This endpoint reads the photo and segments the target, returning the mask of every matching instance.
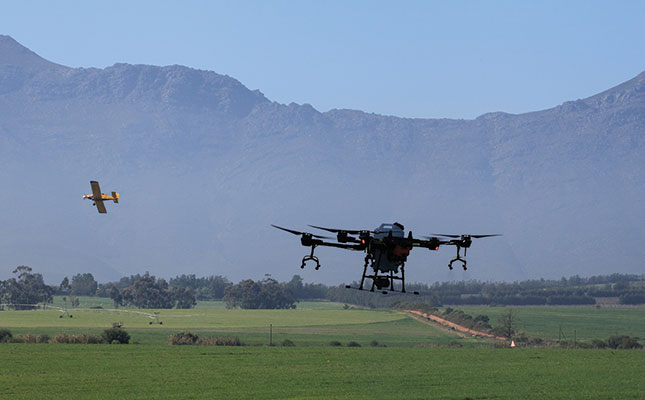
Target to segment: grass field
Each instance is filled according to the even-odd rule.
[[[228,347],[28,344],[1,344],[0,349],[0,399],[194,399],[199,398],[308,399],[321,398],[348,399],[367,398],[400,399],[420,398],[457,399],[643,399],[645,395],[645,351],[570,350],[405,348],[261,347]]]
[[[196,308],[188,310],[91,309],[87,308],[68,310],[72,318],[55,309],[0,312],[0,327],[9,328],[13,334],[46,334],[52,337],[59,333],[100,333],[114,322],[120,322],[130,335],[133,343],[142,344],[166,344],[170,335],[183,331],[209,336],[237,336],[246,344],[252,345],[269,344],[270,338],[275,345],[288,338],[298,346],[326,346],[332,341],[338,341],[344,344],[353,341],[365,346],[376,340],[380,345],[405,347],[447,345],[454,341],[466,346],[478,346],[486,343],[472,338],[460,338],[442,329],[419,322],[401,313],[383,310],[343,309],[343,304],[324,302],[301,302],[296,310],[228,310],[219,302],[200,302]],[[151,324],[156,316],[163,324]],[[92,304],[89,299],[81,301],[81,307],[87,303]]]
[[[606,339],[613,335],[626,335],[638,337],[645,340],[645,308],[602,308],[578,306],[576,307],[510,307],[516,314],[519,320],[518,325],[520,330],[528,334],[554,340],[561,339],[573,340],[575,336],[579,340]],[[471,315],[483,314],[488,315],[493,326],[497,323],[497,319],[504,313],[508,311],[509,307],[467,306],[457,306],[453,308],[462,310]],[[560,329],[564,336],[560,337]]]
[[[343,304],[322,302],[303,302],[294,310],[227,310],[221,302],[201,302],[192,310],[110,310],[111,304],[100,299],[82,298],[80,309],[68,310],[72,317],[58,318],[65,313],[57,309],[22,311],[0,311],[0,327],[10,329],[13,334],[100,333],[114,322],[122,322],[132,338],[130,345],[96,345],[0,343],[0,399],[159,399],[238,398],[345,399],[368,398],[397,399],[645,399],[645,350],[493,349],[490,343],[473,338],[465,338],[394,311],[355,309],[344,309]],[[517,307],[523,330],[557,339],[559,325],[575,322],[579,340],[590,330],[589,338],[605,338],[616,333],[645,337],[642,332],[645,309],[599,309],[587,307]],[[172,346],[167,344],[169,335],[187,330],[200,335],[238,336],[248,347]],[[488,314],[493,322],[506,309],[486,307],[463,307],[470,314]],[[295,347],[279,346],[284,339],[294,341]],[[271,325],[275,347],[268,347]],[[349,341],[357,341],[362,347],[346,347]],[[332,340],[344,343],[341,347],[328,346]],[[436,347],[452,345],[457,342],[464,348]],[[55,306],[65,307],[61,299],[56,298]],[[156,316],[163,325],[149,323]],[[369,346],[375,340],[380,346]]]

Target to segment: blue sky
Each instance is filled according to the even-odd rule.
[[[251,89],[260,89],[269,99],[282,103],[309,103],[321,112],[336,108],[349,108],[389,115],[428,118],[473,118],[490,111],[520,113],[548,108],[566,101],[590,96],[629,79],[645,70],[645,1],[307,1],[31,1],[3,1],[0,6],[0,33],[9,35],[48,60],[74,67],[106,67],[118,62],[160,65],[179,64],[232,76]]]

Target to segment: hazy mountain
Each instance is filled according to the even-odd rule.
[[[70,68],[46,61],[7,36],[0,36],[0,202],[0,278],[6,277],[17,265],[28,264],[54,284],[70,274],[91,271],[100,281],[143,271],[167,277],[185,273],[259,279],[267,273],[282,281],[300,273],[307,281],[338,283],[359,279],[363,255],[331,249],[316,249],[323,265],[320,271],[299,270],[300,259],[307,251],[296,237],[269,227],[273,223],[303,230],[307,224],[353,228],[374,228],[382,222],[399,221],[418,235],[437,233],[504,233],[503,237],[478,240],[469,252],[469,271],[448,271],[447,264],[455,249],[442,247],[437,253],[417,250],[409,257],[407,279],[426,282],[466,278],[506,280],[643,271],[644,193],[645,73],[600,94],[542,111],[517,115],[491,112],[474,120],[408,119],[349,110],[318,111],[309,105],[279,104],[228,76],[184,67],[117,64],[107,68]],[[108,204],[108,215],[100,215],[80,196],[90,192],[89,179],[100,180],[104,192],[120,191],[122,199],[119,205]]]

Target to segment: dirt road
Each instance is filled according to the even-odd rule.
[[[404,312],[418,316],[438,323],[444,326],[455,330],[461,333],[485,337],[502,341],[507,340],[503,337],[496,336],[489,333],[473,330],[431,314],[421,313],[423,312],[412,310],[404,310]]]

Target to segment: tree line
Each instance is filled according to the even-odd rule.
[[[41,274],[35,273],[27,266],[19,266],[12,272],[17,276],[0,282],[0,304],[11,304],[13,308],[28,309],[30,304],[51,303],[54,295],[61,295],[74,306],[78,306],[78,296],[98,296],[112,299],[114,307],[127,306],[142,308],[193,308],[198,300],[223,300],[229,308],[262,308],[285,309],[294,308],[298,300],[320,299],[377,308],[390,308],[409,300],[408,296],[394,294],[385,296],[363,291],[345,289],[345,285],[329,286],[321,284],[305,283],[299,275],[295,275],[287,282],[279,282],[271,278],[255,281],[248,279],[235,284],[223,276],[198,277],[193,274],[183,274],[167,280],[146,273],[123,277],[118,281],[99,284],[90,273],[81,273],[65,279],[57,286],[46,285]],[[624,274],[586,277],[575,276],[558,280],[529,280],[518,282],[484,282],[478,281],[438,282],[431,285],[416,283],[407,284],[408,292],[417,291],[422,294],[413,297],[416,302],[433,306],[456,305],[594,305],[597,297],[613,297],[619,299],[619,304],[645,304],[645,282],[641,276]],[[358,286],[358,282],[353,282],[352,287]]]

